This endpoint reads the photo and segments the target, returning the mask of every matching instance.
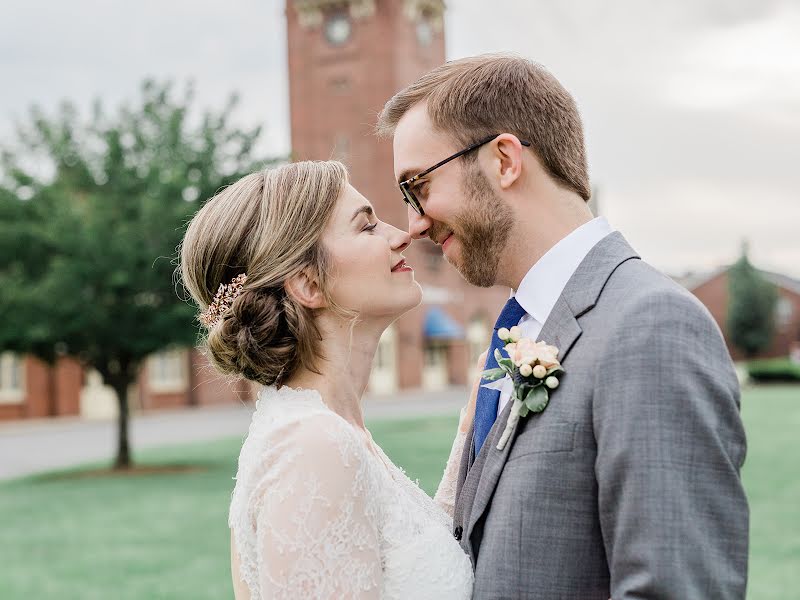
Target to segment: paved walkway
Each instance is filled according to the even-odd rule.
[[[61,418],[0,422],[0,480],[13,478],[48,470],[69,467],[92,461],[112,460],[116,447],[116,421],[90,421],[72,417]],[[129,434],[132,449],[173,445],[245,435],[250,421],[253,406],[242,404],[174,410],[154,411],[131,417]],[[367,419],[391,419],[456,413],[466,401],[468,392],[463,388],[451,388],[441,392],[408,392],[391,396],[365,398],[365,415]]]

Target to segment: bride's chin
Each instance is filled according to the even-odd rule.
[[[418,306],[422,303],[423,297],[423,293],[421,285],[415,280],[413,283],[412,292],[411,296],[413,297],[413,300],[409,307],[405,310],[407,311],[412,309]]]
[[[400,297],[396,297],[397,303],[393,308],[394,317],[398,318],[418,306],[422,303],[423,295],[421,286],[415,281],[408,291]]]

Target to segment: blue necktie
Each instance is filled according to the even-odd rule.
[[[497,417],[498,405],[500,391],[479,387],[476,403],[476,413],[474,419],[474,434],[475,456],[477,456],[491,429]],[[510,328],[517,325],[526,312],[515,299],[511,298],[507,302],[497,319],[495,324],[491,342],[484,369],[498,368],[498,364],[494,356],[495,349],[502,349],[506,344],[497,337],[498,328]],[[488,382],[482,380],[481,385]]]

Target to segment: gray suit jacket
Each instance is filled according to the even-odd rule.
[[[748,508],[739,473],[745,457],[745,437],[739,413],[739,388],[731,360],[719,330],[704,307],[691,294],[643,262],[619,233],[610,234],[593,248],[570,279],[538,338],[558,347],[565,374],[544,412],[523,418],[503,451],[495,449],[511,408],[510,402],[499,416],[477,458],[469,434],[462,461],[455,510],[454,533],[472,559],[476,572],[475,599],[607,600],[640,599],[721,600],[745,597],[748,548]]]

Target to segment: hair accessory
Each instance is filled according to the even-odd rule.
[[[243,286],[247,279],[246,273],[241,273],[234,278],[229,285],[221,284],[211,303],[205,311],[199,316],[199,320],[206,328],[210,329],[218,323],[225,311],[230,308],[235,298],[242,292]]]

